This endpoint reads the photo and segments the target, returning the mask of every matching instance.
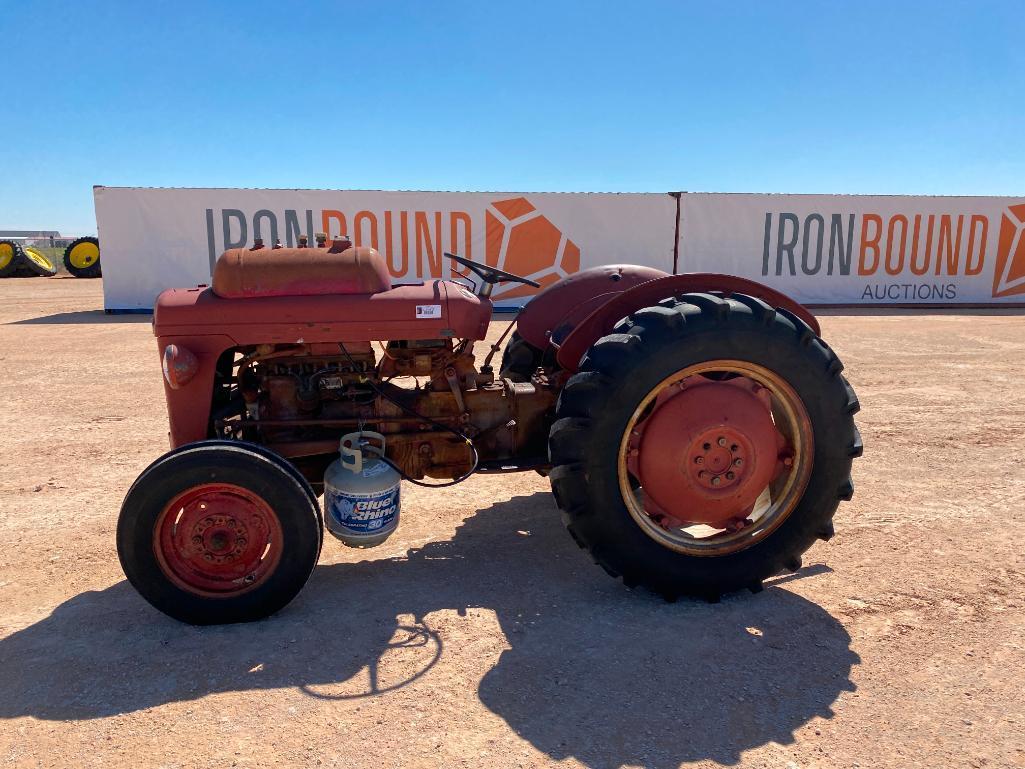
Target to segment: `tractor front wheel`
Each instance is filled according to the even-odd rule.
[[[231,446],[220,440],[186,445],[161,457],[142,473],[125,497],[118,522],[117,545],[122,567],[131,584],[156,608],[180,621],[200,625],[253,621],[268,616],[286,606],[305,585],[317,562],[322,541],[321,517],[316,501],[285,460],[240,444]]]
[[[632,314],[592,346],[561,394],[549,441],[554,492],[571,534],[609,573],[673,599],[684,594],[710,598],[742,588],[760,589],[763,580],[784,570],[796,570],[813,541],[833,536],[832,518],[839,501],[852,497],[851,462],[861,451],[861,440],[852,418],[859,404],[835,354],[797,316],[746,295],[685,294]]]

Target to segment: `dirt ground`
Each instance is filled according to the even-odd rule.
[[[561,526],[546,480],[535,475],[480,476],[449,490],[405,489],[401,529],[376,551],[351,551],[329,537],[316,573],[299,598],[273,619],[252,625],[198,629],[178,624],[150,608],[123,579],[114,550],[114,526],[122,497],[137,473],[168,447],[160,368],[148,316],[104,316],[100,282],[57,278],[0,282],[0,766],[264,767],[674,767],[687,763],[760,767],[1025,767],[1025,556],[1013,533],[1025,524],[1025,316],[1013,314],[831,314],[823,317],[824,336],[842,358],[864,408],[858,418],[866,452],[855,468],[856,497],[838,510],[835,539],[810,550],[800,573],[775,579],[761,595],[737,594],[715,604],[687,601],[669,604],[612,580],[578,550]]]

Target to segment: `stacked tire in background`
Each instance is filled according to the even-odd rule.
[[[57,273],[57,266],[51,261],[47,255],[35,247],[29,246],[24,246],[22,250],[24,255],[24,264],[31,275],[42,277],[51,277]]]
[[[13,240],[0,240],[0,277],[51,277],[57,273],[57,267],[45,253],[32,246],[22,246]]]
[[[52,277],[58,272],[58,263],[41,249],[33,246],[24,246],[13,240],[0,240],[0,278],[9,277]],[[102,276],[98,238],[89,236],[76,239],[68,245],[63,254],[63,261],[67,270],[73,277],[84,278],[96,278]]]
[[[97,278],[102,276],[101,269],[99,243],[98,239],[94,237],[81,237],[69,244],[64,253],[63,261],[68,272],[75,277],[82,278]]]
[[[22,254],[20,245],[12,241],[6,240],[0,240],[0,277],[8,277],[14,274],[21,264]]]

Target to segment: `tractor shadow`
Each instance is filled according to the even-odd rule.
[[[408,686],[430,691],[432,666],[441,655],[453,654],[429,626],[430,612],[477,607],[493,610],[510,646],[479,683],[478,698],[523,739],[556,760],[574,757],[589,767],[632,765],[663,768],[703,759],[736,764],[742,751],[771,742],[790,743],[795,730],[814,717],[829,718],[839,693],[853,690],[849,672],[859,660],[843,627],[821,607],[773,585],[759,595],[739,594],[714,605],[686,600],[671,605],[641,591],[629,591],[596,568],[565,534],[549,494],[536,493],[495,504],[468,517],[450,541],[432,542],[399,558],[321,566],[294,604],[267,621],[241,626],[191,628],[167,619],[143,602],[126,582],[71,598],[39,622],[0,641],[0,719],[27,716],[52,720],[100,718],[221,692],[297,687],[331,707],[329,700],[388,695],[386,689]],[[415,661],[396,680],[365,693],[368,666],[398,649]]]

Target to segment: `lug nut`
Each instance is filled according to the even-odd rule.
[[[727,472],[726,475],[727,480],[731,480],[731,481],[735,479],[735,473],[731,472]]]
[[[733,460],[733,465],[738,468],[742,466],[743,462],[743,458],[737,458]]]
[[[714,486],[719,486],[721,483],[721,478],[717,476],[716,476],[711,479],[711,484]]]
[[[726,445],[726,441],[725,437],[720,436],[717,441],[718,445],[721,447],[725,447]]]
[[[730,451],[734,453],[737,452],[738,448],[739,448],[737,444],[732,444],[730,448]]]
[[[706,451],[707,451],[711,448],[711,444],[707,442],[706,441],[703,445],[703,449]]]
[[[704,461],[704,459],[702,456],[698,456],[694,458],[694,463],[698,465],[702,465]]]
[[[202,544],[202,537],[198,536],[194,536],[192,539],[192,544],[197,545],[197,546]]]
[[[704,471],[699,471],[698,476],[698,478],[703,478],[708,474]]]

